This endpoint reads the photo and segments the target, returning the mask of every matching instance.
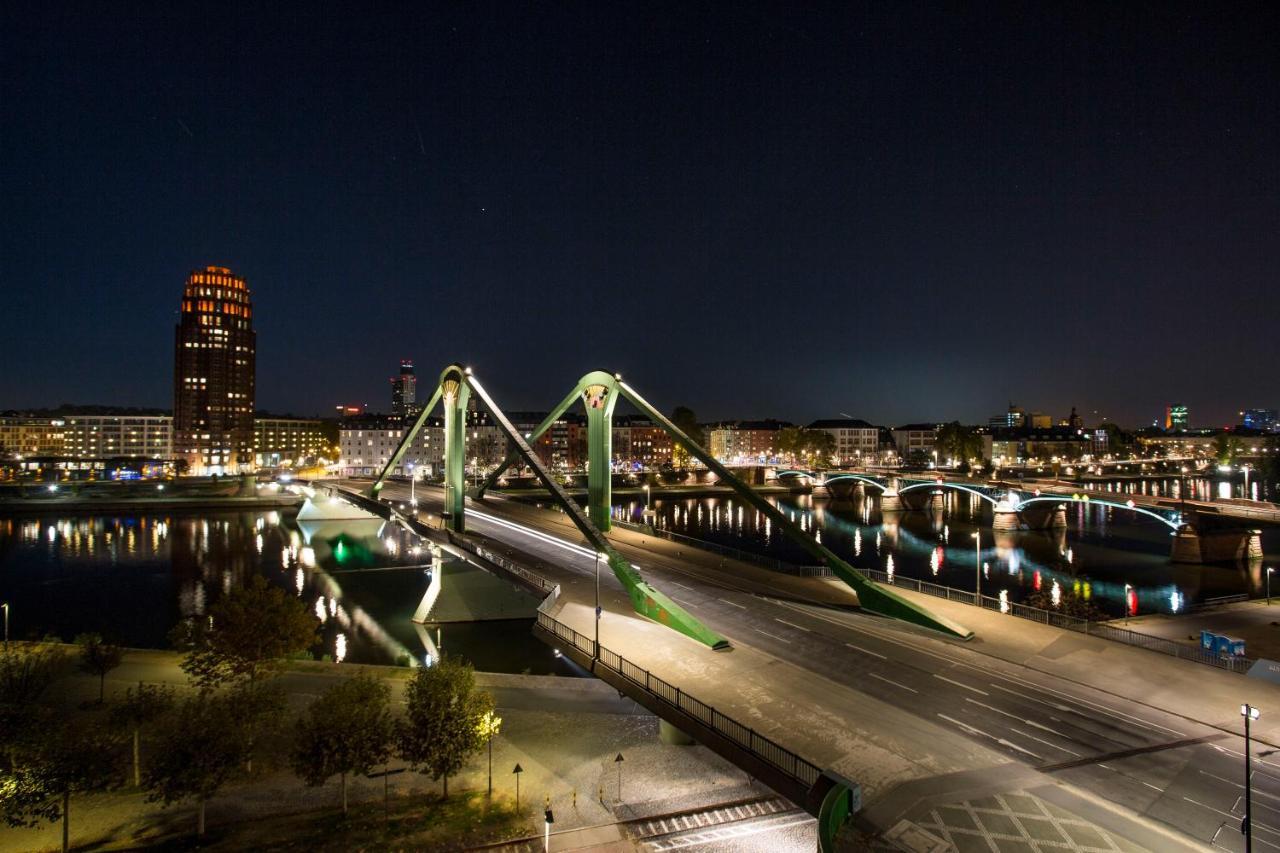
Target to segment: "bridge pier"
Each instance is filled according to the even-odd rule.
[[[1181,525],[1175,534],[1170,557],[1172,562],[1193,564],[1214,563],[1224,563],[1233,564],[1262,558],[1261,530],[1255,529],[1211,529],[1199,530],[1190,523]]]
[[[896,488],[889,487],[885,489],[881,494],[881,503],[880,507],[882,512],[900,511],[903,507],[901,498]]]
[[[993,512],[993,529],[998,530],[1015,530],[1020,529],[1021,524],[1018,512],[1014,509],[1005,505],[997,505]]]
[[[930,508],[935,511],[942,511],[945,507],[945,497],[944,492],[940,489],[932,491],[930,498]]]

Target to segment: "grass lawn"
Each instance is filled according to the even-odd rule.
[[[346,818],[337,808],[212,827],[198,846],[194,835],[172,836],[144,845],[134,845],[132,849],[165,850],[186,850],[198,847],[204,850],[342,851],[355,850],[458,850],[466,847],[536,834],[531,805],[524,801],[518,814],[512,798],[495,794],[491,800],[483,791],[453,792],[448,800],[442,802],[437,796],[391,799],[389,820],[385,818],[382,804],[365,803],[352,806]]]

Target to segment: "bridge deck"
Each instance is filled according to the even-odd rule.
[[[1185,807],[1184,796],[1229,810],[1238,793],[1212,777],[1235,778],[1235,758],[1201,742],[1168,747],[1171,742],[1223,734],[1208,724],[1228,720],[1243,678],[1159,655],[967,608],[959,614],[979,631],[972,647],[853,610],[846,590],[827,580],[783,576],[629,531],[615,530],[609,538],[651,581],[734,642],[732,651],[713,652],[634,614],[622,589],[603,571],[601,643],[822,767],[860,782],[872,813],[896,815],[928,789],[936,796],[960,770],[980,774],[984,785],[1026,787],[1026,770],[1045,784],[1057,781],[1080,815],[1097,809],[1073,784],[1107,800],[1130,803],[1141,792],[1142,810],[1204,841],[1216,833],[1222,815]],[[468,528],[563,587],[554,616],[589,637],[593,632],[593,560],[556,544],[547,535],[578,543],[564,516],[498,499],[468,510]],[[1136,750],[1148,757],[1128,759],[1124,776],[1099,766],[1111,756]],[[1280,707],[1280,687],[1250,682],[1251,695]],[[1136,840],[1152,830],[1146,820],[1130,813],[1125,834]],[[1070,678],[1102,687],[1100,691],[1050,674],[1060,668]],[[1180,768],[1194,764],[1210,774],[1181,774]],[[1275,723],[1260,736],[1280,738]],[[391,484],[385,496],[407,498]],[[1085,766],[1052,770],[1083,758]],[[1150,673],[1158,670],[1160,684],[1153,688]]]

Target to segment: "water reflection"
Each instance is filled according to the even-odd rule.
[[[991,504],[972,495],[949,491],[937,510],[880,512],[875,495],[856,496],[848,501],[797,495],[770,499],[789,519],[853,565],[972,591],[981,570],[984,594],[1006,601],[1091,606],[1112,617],[1129,612],[1179,612],[1206,598],[1242,593],[1262,595],[1261,561],[1242,566],[1194,566],[1171,563],[1169,528],[1126,510],[1081,503],[1068,504],[1066,529],[993,531]],[[759,512],[720,498],[653,499],[651,521],[658,529],[708,540],[801,565],[813,562],[806,553],[783,536]],[[1275,531],[1265,531],[1262,543],[1271,563],[1280,545]],[[1158,489],[1168,488],[1167,481],[1149,480],[1123,483],[1127,489]],[[625,505],[615,507],[615,517],[640,522],[640,513]],[[981,550],[975,554],[973,532],[981,531]]]
[[[419,567],[425,559],[418,537],[403,528],[380,521],[296,522],[292,512],[270,512],[0,517],[0,600],[12,602],[11,633],[21,638],[55,635],[66,641],[85,631],[97,631],[116,642],[135,647],[167,648],[169,631],[181,620],[204,617],[221,597],[257,573],[300,598],[322,623],[314,654],[351,662],[387,664],[421,659],[422,646],[410,619],[430,580]],[[554,669],[549,651],[529,641],[530,621],[516,619],[479,626],[447,625],[443,630],[453,650],[493,670],[546,672]]]

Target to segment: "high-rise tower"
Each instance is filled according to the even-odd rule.
[[[181,308],[181,319],[175,330],[175,346],[173,447],[177,458],[187,460],[191,474],[235,473],[252,469],[254,444],[255,374],[256,335],[253,330],[250,292],[244,279],[224,267],[208,266],[187,276]]]
[[[392,391],[392,416],[399,418],[407,418],[416,414],[416,380],[413,361],[408,359],[401,359],[399,375],[391,379]]]

